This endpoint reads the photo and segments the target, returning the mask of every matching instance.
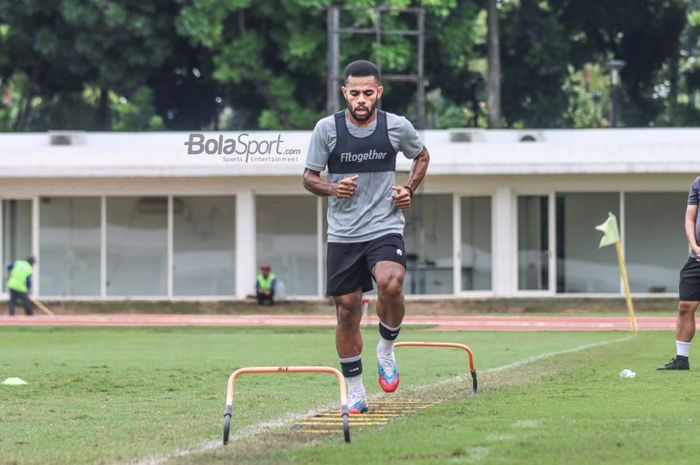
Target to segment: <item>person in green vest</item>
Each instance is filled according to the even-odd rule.
[[[7,281],[7,285],[10,295],[8,311],[10,316],[14,316],[15,312],[15,304],[17,299],[21,300],[26,316],[34,315],[31,301],[29,298],[29,292],[31,288],[32,281],[33,265],[35,261],[34,257],[30,256],[24,260],[17,260],[7,267],[9,273],[9,277]]]
[[[270,272],[271,267],[268,263],[264,263],[261,267],[261,273],[257,274],[256,285],[256,292],[258,305],[264,305],[266,304],[270,306],[274,305],[274,294],[277,280],[275,274]]]

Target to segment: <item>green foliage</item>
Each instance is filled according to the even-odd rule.
[[[443,114],[439,116],[437,127],[441,129],[465,127],[469,125],[469,109],[452,104],[448,107],[446,109]]]
[[[112,95],[112,104],[114,111],[114,118],[113,129],[117,131],[147,131],[160,130],[164,129],[164,124],[160,116],[156,115],[153,105],[153,93],[150,88],[143,86],[135,91],[131,100],[116,97],[116,95]]]
[[[60,0],[56,2],[0,0],[0,86],[14,96],[0,105],[0,130],[39,130],[74,127],[92,130],[161,127],[171,129],[220,129],[260,128],[265,129],[309,129],[326,111],[326,10],[334,0],[273,0],[262,2],[247,0]],[[590,90],[585,73],[593,70],[603,76],[602,65],[611,58],[625,59],[619,105],[623,123],[630,126],[669,125],[700,125],[700,110],[697,103],[700,86],[700,0],[609,0],[593,2],[581,0],[515,0],[498,2],[502,72],[502,115],[507,127],[574,127],[604,126],[609,87]],[[426,43],[424,61],[428,93],[438,91],[445,101],[444,108],[430,118],[427,125],[444,126],[438,119],[474,126],[484,126],[487,24],[486,1],[444,0],[347,0],[342,2],[341,27],[375,28],[379,21],[385,30],[415,28],[416,16],[394,12],[375,13],[376,6],[425,8]],[[416,73],[417,38],[385,34],[377,47],[374,34],[345,34],[341,35],[340,64],[364,57],[380,64],[384,73]],[[415,84],[390,82],[383,98],[383,108],[417,120]],[[95,90],[109,99],[86,95]],[[150,89],[150,98],[144,98],[144,88]]]
[[[240,465],[263,463],[270,465],[325,464],[350,465],[358,463],[429,465],[444,464],[528,464],[549,465],[572,464],[636,465],[695,464],[696,432],[694,428],[700,409],[690,394],[700,379],[697,372],[667,373],[654,371],[664,360],[659,351],[664,352],[669,347],[669,334],[648,332],[626,341],[530,363],[521,369],[509,370],[497,381],[485,374],[484,391],[475,397],[453,393],[455,399],[391,422],[383,429],[372,429],[353,435],[354,454],[348,454],[346,445],[333,438],[315,446],[290,448],[288,443],[235,455],[235,462]],[[224,464],[236,452],[228,450],[226,458],[210,453],[196,464],[202,465]],[[634,379],[622,378],[617,373],[626,368],[637,373]],[[608,334],[610,340],[622,337]],[[549,334],[539,336],[548,340]]]
[[[653,126],[670,101],[676,100],[674,94],[678,87],[679,38],[686,22],[686,9],[689,0],[650,0],[583,2],[575,0],[549,0],[552,10],[557,16],[566,33],[565,40],[572,43],[570,63],[578,70],[586,63],[604,63],[613,58],[625,60],[627,64],[621,73],[621,92],[619,105],[622,122],[628,126]],[[669,92],[665,95],[659,94],[657,87],[668,81]]]
[[[513,3],[504,12],[501,18],[502,94],[502,113],[508,127],[565,127],[564,116],[567,103],[564,93],[558,91],[563,86],[567,71],[567,64],[571,55],[571,44],[565,38],[567,32],[554,13],[548,8],[543,8],[539,2],[522,0],[517,8]]]
[[[433,121],[428,117],[428,127],[444,127],[448,125],[454,127],[481,126],[485,101],[484,84],[487,71],[483,54],[486,29],[484,12],[471,2],[459,2],[447,15],[442,13],[429,15],[426,19],[426,54],[425,58],[427,79],[430,84],[428,88],[428,95],[439,95],[442,101],[431,103],[429,97],[427,114],[437,110],[439,114],[446,111],[450,106],[449,115],[443,114]],[[445,122],[445,117],[449,117],[449,123]]]
[[[33,103],[16,123],[17,128],[37,130],[75,126],[87,129],[94,129],[110,123],[99,120],[100,114],[108,115],[109,108],[86,108],[86,102],[80,99],[85,88],[94,86],[131,98],[163,64],[173,48],[173,36],[170,32],[174,19],[170,2],[166,0],[127,0],[120,2],[106,2],[102,0],[63,0],[59,2],[20,1],[0,0],[0,25],[4,23],[0,53],[7,58],[0,63],[0,69],[6,78],[19,75],[27,76],[22,99]],[[54,118],[60,113],[69,119]]]
[[[4,107],[0,107],[0,132],[5,132],[10,130],[11,126],[12,117],[11,116],[11,109]]]
[[[695,5],[691,5],[689,8],[687,25],[691,27],[695,27],[700,26],[700,11],[696,9]]]
[[[698,63],[698,48],[700,44],[700,0],[690,0],[686,10],[686,23],[680,35],[678,48],[671,62],[657,74],[656,81],[660,83],[655,88],[654,98],[663,102],[663,110],[655,124],[671,126],[687,126],[700,124],[700,107],[696,96],[700,88],[700,63]]]
[[[475,118],[471,110],[465,106],[460,106],[452,103],[442,95],[441,91],[438,89],[427,93],[427,113],[428,125],[433,128],[445,129],[475,126],[474,122]]]
[[[230,100],[234,107],[259,108],[256,125],[261,128],[310,129],[317,119],[325,114],[325,94],[327,41],[326,34],[326,9],[331,1],[292,0],[276,3],[231,2],[222,0],[193,0],[181,10],[177,20],[178,31],[212,52],[216,69],[214,75],[218,81],[229,88]],[[373,35],[348,37],[343,35],[340,62],[345,63],[362,57],[379,62],[384,73],[415,73],[415,57],[417,46],[415,38],[389,35],[384,36],[380,47],[376,47]],[[432,0],[419,3],[427,8],[430,20],[451,26],[447,30],[437,27],[428,29],[450,49],[449,56],[456,56],[469,47],[471,40],[462,40],[466,33],[457,21],[450,22],[449,13],[457,8],[466,9],[453,0]],[[355,0],[344,3],[356,9],[342,11],[341,18],[343,25],[370,28],[375,27],[378,17],[371,8],[377,3],[366,0]],[[415,19],[392,13],[383,13],[380,18],[385,29],[407,29],[415,26]],[[396,95],[386,94],[385,107],[400,112],[414,96],[413,92],[397,90]],[[414,4],[405,0],[394,0],[388,4],[396,9]]]
[[[319,108],[323,98],[316,95],[311,102],[300,102],[299,97],[314,94],[299,91],[310,75],[323,76],[324,66],[316,57],[323,53],[325,44],[325,11],[323,2],[291,1],[276,5],[243,1],[192,0],[191,4],[182,9],[177,19],[178,31],[212,52],[215,66],[214,77],[223,84],[230,84],[230,95],[233,102],[245,105],[257,104],[261,108],[258,118],[257,125],[263,128],[308,128],[321,113],[312,110],[299,111],[299,108]]]
[[[607,116],[610,103],[609,99],[610,91],[610,79],[606,70],[599,65],[593,64],[587,64],[580,70],[575,70],[570,65],[567,78],[563,85],[562,89],[568,97],[568,106],[566,114],[568,126],[575,128],[597,128],[610,126]]]

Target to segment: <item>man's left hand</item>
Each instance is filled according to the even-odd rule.
[[[398,209],[403,209],[408,208],[410,205],[411,199],[409,190],[402,186],[392,186],[392,189],[397,193],[392,197]]]

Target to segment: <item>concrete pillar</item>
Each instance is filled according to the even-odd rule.
[[[511,189],[506,186],[498,188],[493,198],[493,289],[495,297],[513,297],[515,286],[516,246],[514,233],[515,229],[515,217],[514,210],[515,206]]]
[[[257,274],[256,253],[255,200],[252,190],[236,193],[236,297],[239,299],[245,299],[246,295],[253,293],[256,274]]]

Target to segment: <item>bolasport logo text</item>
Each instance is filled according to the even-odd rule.
[[[301,154],[301,149],[285,148],[281,134],[274,138],[263,139],[254,137],[249,133],[240,133],[236,138],[227,138],[222,135],[208,137],[200,133],[191,133],[184,144],[187,148],[187,155],[203,155],[222,156],[223,161],[229,163],[291,163],[298,162]]]

